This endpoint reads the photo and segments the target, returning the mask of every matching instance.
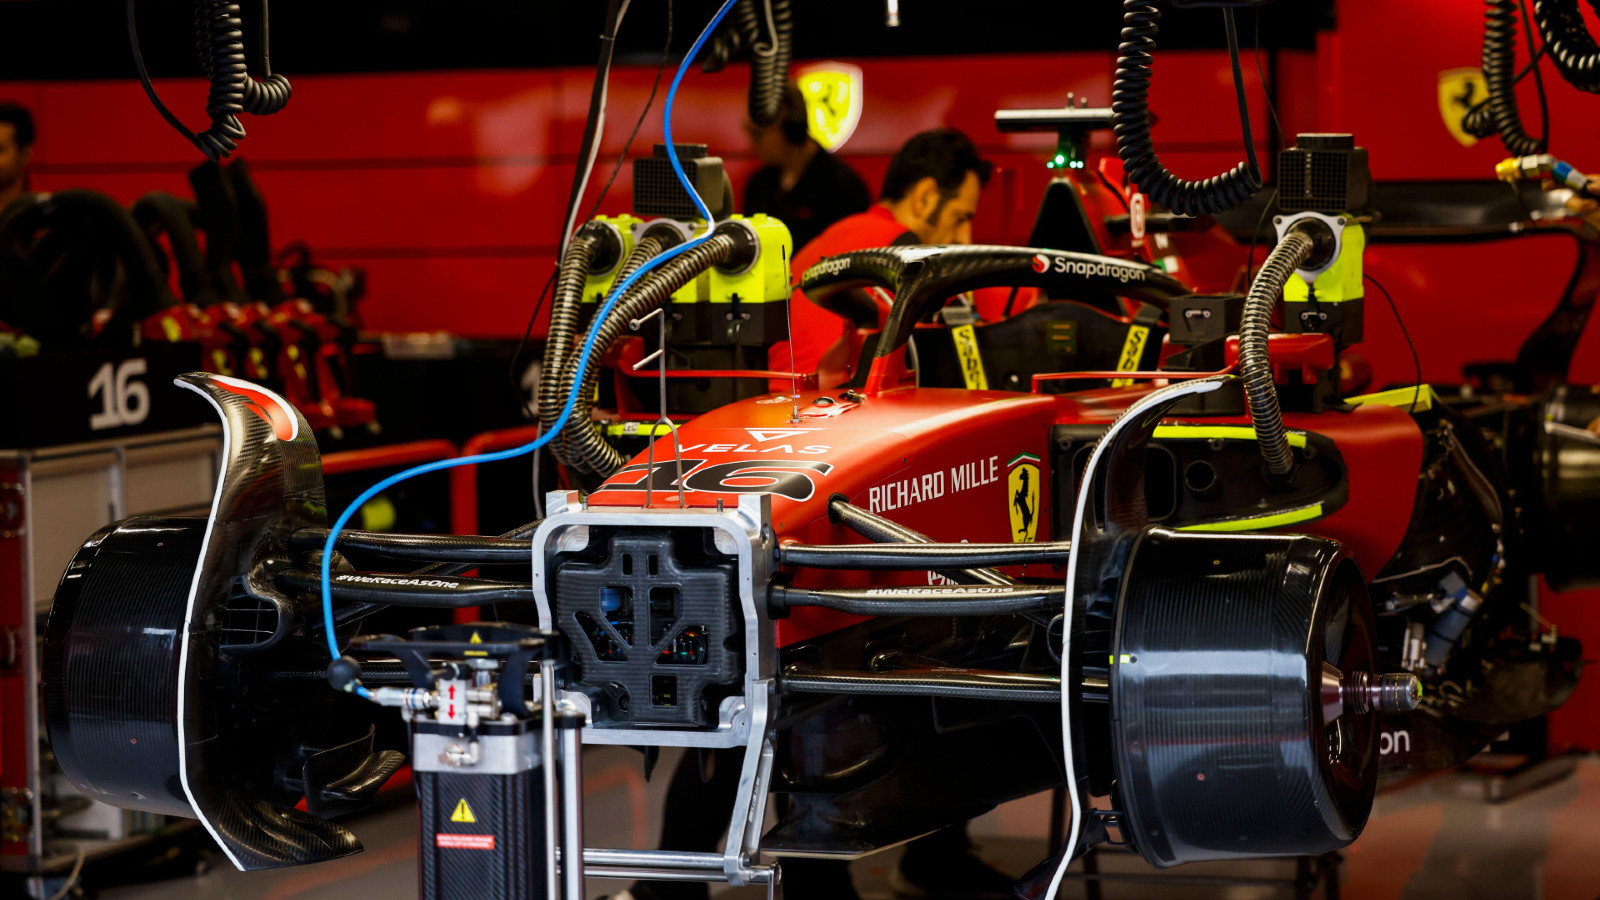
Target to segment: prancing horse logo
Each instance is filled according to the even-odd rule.
[[[1011,535],[1013,542],[1034,542],[1037,531],[1040,491],[1039,456],[1023,453],[1012,459],[1008,464],[1008,496],[1010,503],[1010,515]]]

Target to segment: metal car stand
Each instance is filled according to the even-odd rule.
[[[587,849],[583,837],[582,750],[585,715],[576,705],[558,699],[552,706],[557,660],[563,659],[560,635],[505,623],[471,623],[415,629],[405,638],[388,635],[358,637],[351,646],[359,652],[394,654],[412,680],[411,688],[382,687],[370,691],[373,702],[398,707],[410,724],[413,766],[419,801],[419,896],[424,900],[583,900],[586,877],[765,884],[771,898],[780,879],[778,866],[743,865],[741,876],[730,876],[724,854],[664,851]],[[773,751],[765,744],[743,795],[758,793],[743,833],[749,842],[758,836]],[[524,697],[529,681],[536,687],[531,701]],[[582,866],[564,864],[578,857]]]

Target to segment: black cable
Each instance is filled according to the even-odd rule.
[[[140,48],[136,24],[135,0],[127,0],[125,7],[129,40],[138,76],[148,98],[165,120],[212,161],[222,161],[238,148],[238,142],[246,136],[239,114],[269,115],[282,110],[290,98],[291,88],[287,78],[270,72],[269,18],[266,0],[262,2],[263,59],[267,78],[261,83],[250,76],[245,59],[238,5],[224,0],[195,0],[196,48],[210,85],[206,109],[212,125],[198,134],[189,129],[167,107],[154,89]]]
[[[1011,289],[1004,307],[1003,318],[1007,319],[1012,316],[1014,304],[1017,298],[1019,290],[1019,286],[1013,286]]]
[[[1513,74],[1516,22],[1512,4],[1518,0],[1486,0],[1484,35],[1481,66],[1488,93],[1486,100],[1468,110],[1461,122],[1464,131],[1480,138],[1498,133],[1508,152],[1517,157],[1544,153],[1547,145],[1528,134],[1523,126],[1515,98]],[[1547,33],[1546,45],[1552,44]]]
[[[1277,200],[1278,187],[1274,187],[1273,191],[1258,217],[1258,221],[1252,234],[1247,255],[1247,260],[1244,275],[1244,285],[1247,289],[1252,279],[1253,257],[1260,233],[1268,214]]]
[[[626,6],[624,0],[608,0],[605,23],[600,36],[600,49],[595,79],[592,86],[589,110],[579,150],[576,176],[569,193],[569,198],[564,214],[559,246],[564,254],[573,232],[575,216],[589,175],[592,171],[592,160],[597,150],[596,146],[606,103],[607,87],[616,38]]]
[[[198,147],[196,135],[173,114],[160,98],[154,88],[142,57],[136,24],[135,0],[126,0],[126,14],[129,39],[137,73],[147,97],[169,125]]]
[[[598,212],[599,208],[615,181],[652,106],[667,63],[670,57],[670,48],[673,32],[673,7],[672,0],[666,0],[666,36],[658,69],[645,105],[641,110],[607,181],[591,207],[587,218],[592,219]]]
[[[1232,10],[1224,8],[1223,13],[1247,160],[1228,172],[1200,181],[1185,181],[1164,168],[1155,152],[1151,135],[1148,102],[1152,57],[1161,13],[1152,0],[1124,0],[1124,23],[1112,99],[1112,123],[1118,151],[1130,180],[1154,202],[1178,214],[1191,216],[1221,212],[1247,202],[1262,186],[1261,170],[1257,161],[1243,81],[1237,30]]]
[[[1529,68],[1533,71],[1540,110],[1541,124],[1540,143],[1548,148],[1550,135],[1550,120],[1548,103],[1541,69],[1538,64],[1542,54],[1542,49],[1536,49],[1533,34],[1534,27],[1531,21],[1526,0],[1519,0],[1519,6],[1524,26],[1524,33],[1530,56]],[[1520,75],[1511,81],[1514,86],[1520,78]]]
[[[1273,92],[1261,64],[1260,9],[1256,8],[1254,18],[1255,60],[1269,114],[1278,138],[1278,145],[1280,149],[1288,145],[1272,97]],[[1267,202],[1263,207],[1251,236],[1244,273],[1244,283],[1247,287],[1250,282],[1254,253],[1262,227],[1268,214],[1276,200],[1278,190],[1275,186]]]
[[[586,219],[593,219],[615,181],[636,137],[653,104],[666,65],[669,60],[673,28],[673,0],[666,0],[667,20],[666,37],[661,60],[649,95],[603,189],[596,198]],[[534,327],[559,273],[559,266],[553,268],[538,297],[535,306],[511,359],[507,374],[508,382],[518,401],[519,408],[526,409],[529,401],[524,397],[518,373],[522,355],[530,339]],[[582,178],[581,171],[575,175],[575,180]],[[595,110],[591,107],[591,117]]]
[[[1413,359],[1416,385],[1409,411],[1414,414],[1416,404],[1422,383],[1422,370],[1420,364],[1420,357],[1415,345],[1392,297],[1385,287],[1375,278],[1369,274],[1364,274],[1364,278],[1377,287],[1384,296],[1406,341]]]
[[[1269,83],[1261,61],[1260,10],[1258,6],[1254,11],[1254,39],[1255,43],[1254,52],[1256,65],[1262,86],[1263,93],[1274,128],[1278,138],[1280,148],[1288,146],[1286,138],[1273,103],[1273,89],[1268,87]]]
[[[1517,74],[1512,80],[1513,84],[1518,83],[1533,71],[1538,62],[1546,56],[1548,51],[1548,45],[1540,45],[1532,61],[1521,70]]]

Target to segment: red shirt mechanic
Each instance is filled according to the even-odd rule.
[[[982,189],[992,173],[992,164],[981,158],[971,140],[957,130],[945,129],[921,133],[909,139],[891,159],[878,203],[864,212],[841,219],[797,251],[790,266],[795,286],[805,270],[825,257],[856,250],[900,244],[971,244],[972,223]],[[816,372],[830,349],[855,328],[848,320],[813,303],[796,287],[791,298],[791,341],[774,345],[768,357],[775,369],[788,364],[792,349],[794,372]],[[1007,292],[1001,290],[992,301],[979,293],[979,314],[990,320],[998,318]],[[857,359],[829,360],[829,368],[857,365]],[[880,322],[888,307],[880,302]]]

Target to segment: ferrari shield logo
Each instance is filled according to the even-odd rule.
[[[1438,103],[1443,122],[1451,134],[1464,146],[1473,146],[1478,139],[1462,129],[1462,119],[1469,109],[1487,98],[1486,84],[1481,70],[1476,68],[1458,68],[1441,72],[1438,79]]]
[[[862,110],[862,73],[859,67],[844,63],[830,62],[802,70],[796,77],[796,83],[805,101],[809,133],[825,150],[836,151],[851,137],[859,122]]]
[[[1040,475],[1038,465],[1039,457],[1029,454],[1020,454],[1008,463],[1008,498],[1010,506],[1011,537],[1014,542],[1033,542],[1036,537],[1040,494]]]

